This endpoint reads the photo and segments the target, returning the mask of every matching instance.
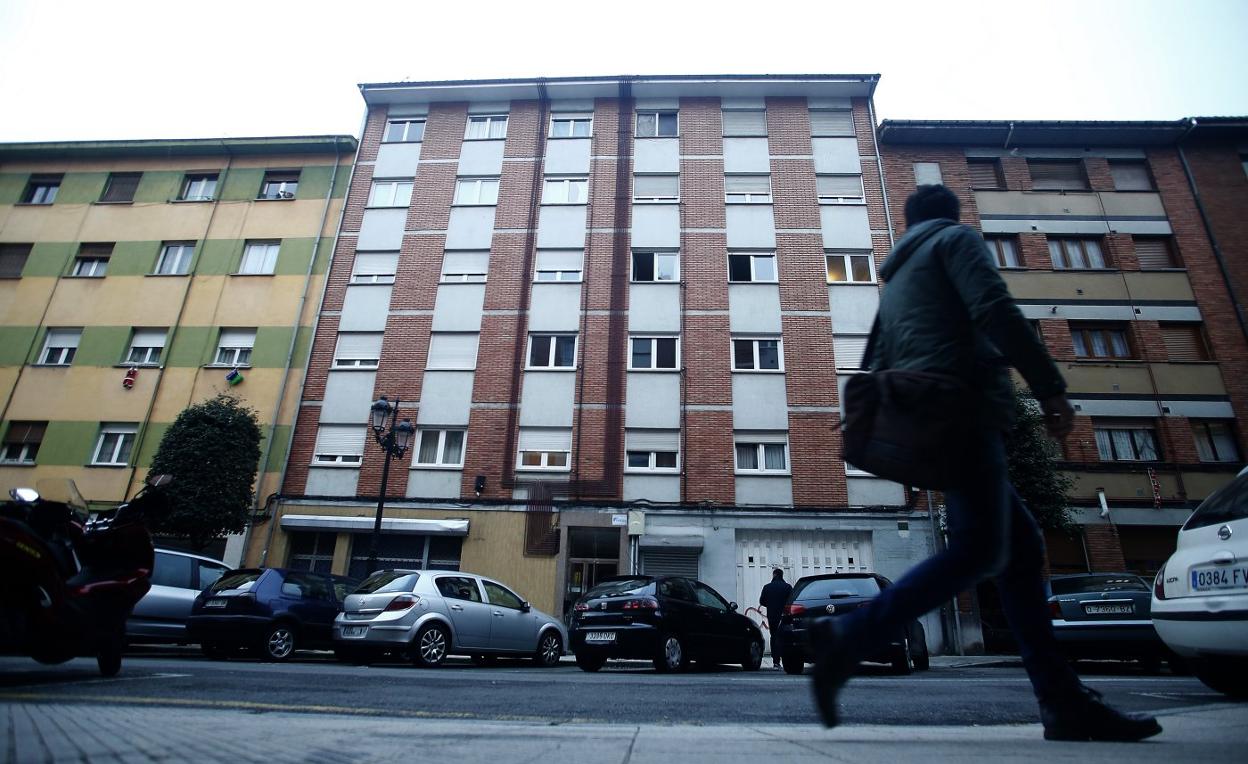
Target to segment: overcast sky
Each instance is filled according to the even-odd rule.
[[[1196,115],[1248,115],[1248,0],[1083,0],[874,2],[699,1],[560,2],[437,0],[321,2],[130,0],[0,0],[0,141],[24,141],[358,133],[364,107],[356,85],[361,82],[583,75],[764,73],[881,74],[875,102],[880,119],[1173,119]]]

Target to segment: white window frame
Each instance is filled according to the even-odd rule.
[[[1104,270],[1112,269],[1106,257],[1101,238],[1091,237],[1049,236],[1046,241],[1049,250],[1050,260],[1055,271]],[[1080,257],[1086,265],[1072,265],[1067,248],[1068,243],[1078,244]],[[1099,265],[1095,265],[1090,255],[1089,244],[1094,245],[1096,254],[1101,261]],[[1064,264],[1060,265],[1054,258],[1054,249],[1056,245]]]
[[[469,115],[466,126],[465,135],[465,140],[497,140],[506,138],[509,114],[483,114],[481,115]],[[484,125],[484,130],[474,130],[475,125]],[[474,132],[484,132],[484,135],[474,135]],[[494,130],[501,124],[501,130]],[[492,134],[496,132],[501,132],[501,134]]]
[[[395,274],[399,252],[391,250],[377,250],[375,251],[357,251],[353,263],[350,284],[355,285],[362,285],[393,284],[395,280]],[[360,255],[390,255],[394,254],[395,265],[389,273],[358,273],[357,268],[360,261]]]
[[[876,278],[874,255],[870,250],[825,250],[825,268],[827,276],[827,284],[875,284]],[[869,279],[861,280],[854,277],[853,261],[857,258],[865,259],[868,265]],[[847,278],[843,280],[834,280],[831,276],[830,262],[840,258]]]
[[[412,193],[413,181],[409,179],[383,179],[373,179],[370,189],[367,207],[372,208],[405,208],[410,206]]]
[[[297,191],[301,174],[301,170],[265,170],[258,199],[267,200],[294,200]],[[289,179],[282,176],[292,176]]]
[[[97,438],[96,446],[93,452],[91,464],[102,466],[126,466],[133,455],[133,450],[137,436],[137,425],[120,423],[102,423]]]
[[[198,202],[215,200],[218,181],[221,173],[200,172],[202,173],[187,173],[184,177],[177,201],[187,201]]]
[[[841,173],[821,173],[816,175],[816,194],[819,202],[824,204],[861,203],[865,201],[865,191],[862,176],[857,174]],[[851,178],[857,181],[858,192],[849,194],[820,193],[819,188],[819,182],[820,178]]]
[[[367,357],[347,355],[341,355],[343,351],[341,346],[343,335],[358,335],[365,334],[381,336],[383,332],[340,332],[336,340],[332,368],[336,370],[347,369],[374,370],[378,368],[380,357],[380,341],[378,345],[377,357]]]
[[[547,176],[543,181],[543,187],[541,205],[584,205],[588,203],[588,178],[584,176]]]
[[[103,278],[106,274],[108,264],[110,257],[101,255],[88,254],[76,256],[71,276],[81,278]]]
[[[674,138],[679,137],[679,109],[643,109],[636,112],[634,123],[635,131],[634,138]],[[671,135],[660,134],[661,115],[670,114],[675,118],[675,127]],[[640,128],[642,116],[654,116],[654,133],[643,135]]]
[[[681,461],[679,451],[632,449],[626,449],[624,465],[626,473],[641,473],[674,474],[679,473]],[[672,466],[661,466],[657,464],[659,454],[672,454],[676,463]],[[632,454],[646,454],[648,458],[648,464],[644,467],[631,464],[631,458]]]
[[[488,273],[489,250],[453,250],[445,250],[443,254],[442,270],[440,277],[440,283],[483,283],[487,281]],[[449,261],[454,255],[476,255],[485,259],[485,270],[446,270]]]
[[[991,235],[983,237],[998,269],[1003,270],[1024,268],[1021,258],[1017,239],[1013,236],[1004,236]]]
[[[236,275],[273,275],[280,250],[281,240],[251,240],[245,242],[243,251]]]
[[[64,366],[71,365],[81,341],[82,329],[49,328],[46,334],[44,345],[40,355],[39,365]]]
[[[47,422],[17,422],[11,421],[2,442],[0,440],[0,464],[11,465],[28,465],[36,463],[37,454],[46,435]],[[28,432],[31,425],[41,425],[43,431],[38,441],[20,440],[14,439],[19,427]],[[12,449],[12,456],[8,455]]]
[[[681,369],[680,346],[679,337],[670,335],[655,335],[651,336],[630,336],[628,355],[628,363],[627,370],[632,371],[657,372],[675,372]],[[674,346],[674,366],[658,366],[658,345],[659,341],[671,341]],[[639,343],[649,343],[650,351],[651,365],[644,367],[634,365],[634,344]]]
[[[631,254],[630,263],[630,281],[634,283],[670,283],[674,284],[680,282],[680,252],[676,250],[648,249],[634,249]],[[651,259],[651,269],[654,277],[648,280],[644,280],[636,278],[635,258],[639,255],[649,255]],[[674,277],[669,279],[659,278],[659,258],[669,258],[673,259],[675,264]]]
[[[423,135],[426,123],[426,118],[395,118],[387,120],[386,128],[383,134],[383,143],[416,143],[423,142]],[[413,124],[420,124],[420,138],[412,139],[410,136]],[[396,139],[392,137],[392,130],[399,125],[404,125],[401,131],[402,137]]]
[[[449,469],[462,469],[466,450],[466,428],[419,428],[416,434],[412,458],[412,467],[432,469],[442,468]],[[433,436],[437,438],[435,461],[431,462],[420,461],[421,447],[426,436]],[[452,433],[460,435],[458,461],[447,461],[446,456],[447,435]]]
[[[316,467],[343,467],[352,468],[359,467],[363,460],[363,449],[367,442],[368,436],[365,425],[355,428],[338,425],[321,425],[317,432],[311,466]],[[352,440],[360,442],[359,453],[335,453],[327,451],[321,451],[322,443],[321,435],[326,427],[332,428],[340,433],[345,430],[351,430]]]
[[[456,181],[453,204],[457,206],[497,206],[500,179],[496,176],[488,177],[459,177]]]
[[[760,173],[731,173],[726,175],[725,184],[725,204],[773,204],[771,175]],[[742,177],[765,178],[767,182],[767,189],[765,193],[756,191],[748,192],[728,191],[727,186],[727,178]]]
[[[224,328],[220,330],[213,363],[209,366],[237,368],[250,368],[250,360],[254,347],[256,336],[256,329],[244,329]],[[235,344],[225,345],[225,341],[233,339],[230,335],[240,336],[246,332],[250,332],[250,344],[246,345]]]
[[[741,438],[734,437],[734,474],[741,475],[786,475],[791,474],[791,464],[788,440],[772,440]],[[768,446],[773,447],[780,446],[783,450],[785,466],[780,469],[770,469],[766,467],[766,455]],[[753,447],[755,451],[755,457],[759,466],[752,468],[741,466],[739,458],[738,449],[744,447]]]
[[[1092,322],[1079,321],[1067,323],[1076,360],[1105,363],[1127,360],[1138,360],[1131,340],[1129,327],[1126,323],[1112,322]],[[1089,343],[1094,335],[1099,335],[1107,354],[1103,355],[1094,354],[1095,342]]]
[[[549,137],[557,139],[570,138],[585,138],[592,137],[592,129],[593,117],[592,113],[552,113],[551,117]],[[557,127],[562,124],[567,124],[569,128],[568,134],[564,135],[557,134]],[[577,126],[584,124],[587,128],[583,135],[576,135]]]
[[[680,202],[680,173],[635,173],[633,187],[633,203],[669,203]],[[637,191],[638,180],[642,178],[671,178],[675,180],[675,194],[661,195],[640,195]]]
[[[543,283],[564,282],[578,282],[582,281],[582,270],[575,270],[541,269],[535,271],[535,281]]]
[[[1138,426],[1133,426],[1128,423],[1116,422],[1097,423],[1094,419],[1093,424],[1094,439],[1098,450],[1098,459],[1103,462],[1154,462],[1163,460],[1156,426],[1153,422],[1142,423]],[[1117,453],[1117,445],[1111,433],[1116,432],[1127,432],[1133,455],[1129,458],[1121,458]],[[1139,455],[1141,451],[1137,437],[1141,433],[1147,433],[1156,458],[1152,459],[1140,459]],[[1101,433],[1107,433],[1110,450],[1109,458],[1106,458],[1102,444]]]
[[[728,283],[733,284],[758,283],[778,283],[778,260],[774,251],[754,251],[745,250],[728,252],[727,271]],[[749,257],[750,277],[748,281],[732,280],[732,274],[731,263],[733,257]],[[773,276],[769,279],[763,279],[758,277],[757,261],[770,259]]]
[[[158,258],[153,275],[172,276],[188,275],[193,260],[196,243],[188,241],[167,241],[162,243],[161,252]]]
[[[539,370],[557,370],[574,371],[577,367],[578,337],[577,333],[541,332],[530,333],[526,351],[526,369]],[[536,338],[550,338],[546,365],[533,365],[532,361],[533,345]],[[568,365],[556,365],[558,340],[562,338],[571,338],[573,343],[572,352],[572,363]]]
[[[125,364],[130,365],[154,366],[159,365],[167,340],[167,329],[156,330],[134,329],[127,351]],[[159,332],[159,344],[149,344],[155,341]],[[136,351],[142,356],[136,359]]]
[[[779,336],[772,337],[732,337],[730,361],[733,373],[781,373],[785,372],[783,345],[783,339]],[[760,342],[769,342],[774,341],[776,345],[777,359],[777,368],[769,368],[765,369],[760,367]],[[750,343],[752,350],[752,366],[747,368],[737,367],[736,362],[736,352],[738,343]]]

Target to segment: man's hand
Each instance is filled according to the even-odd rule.
[[[1044,415],[1045,425],[1049,434],[1054,437],[1063,440],[1069,435],[1073,428],[1074,410],[1064,393],[1039,401]]]

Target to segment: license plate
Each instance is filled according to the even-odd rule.
[[[1195,591],[1226,590],[1235,590],[1248,589],[1248,565],[1195,568],[1191,572],[1191,588]]]
[[[1084,606],[1085,613],[1090,615],[1103,614],[1131,614],[1135,611],[1133,605],[1129,604],[1116,604],[1112,605],[1092,604],[1088,604]]]
[[[598,632],[586,632],[585,642],[589,643],[610,643],[615,641],[616,636],[615,632],[605,631],[600,631]]]
[[[356,637],[356,638],[364,636],[367,630],[367,626],[345,626],[341,628],[343,637],[351,638]]]
[[[207,608],[225,608],[227,603],[225,599],[212,599],[205,602],[204,607]]]

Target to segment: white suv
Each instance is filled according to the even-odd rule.
[[[1156,630],[1165,643],[1189,662],[1198,678],[1212,689],[1239,698],[1248,697],[1248,471],[1247,467],[1236,479],[1207,498],[1188,519],[1178,534],[1176,551],[1159,571],[1154,582],[1151,613]]]

